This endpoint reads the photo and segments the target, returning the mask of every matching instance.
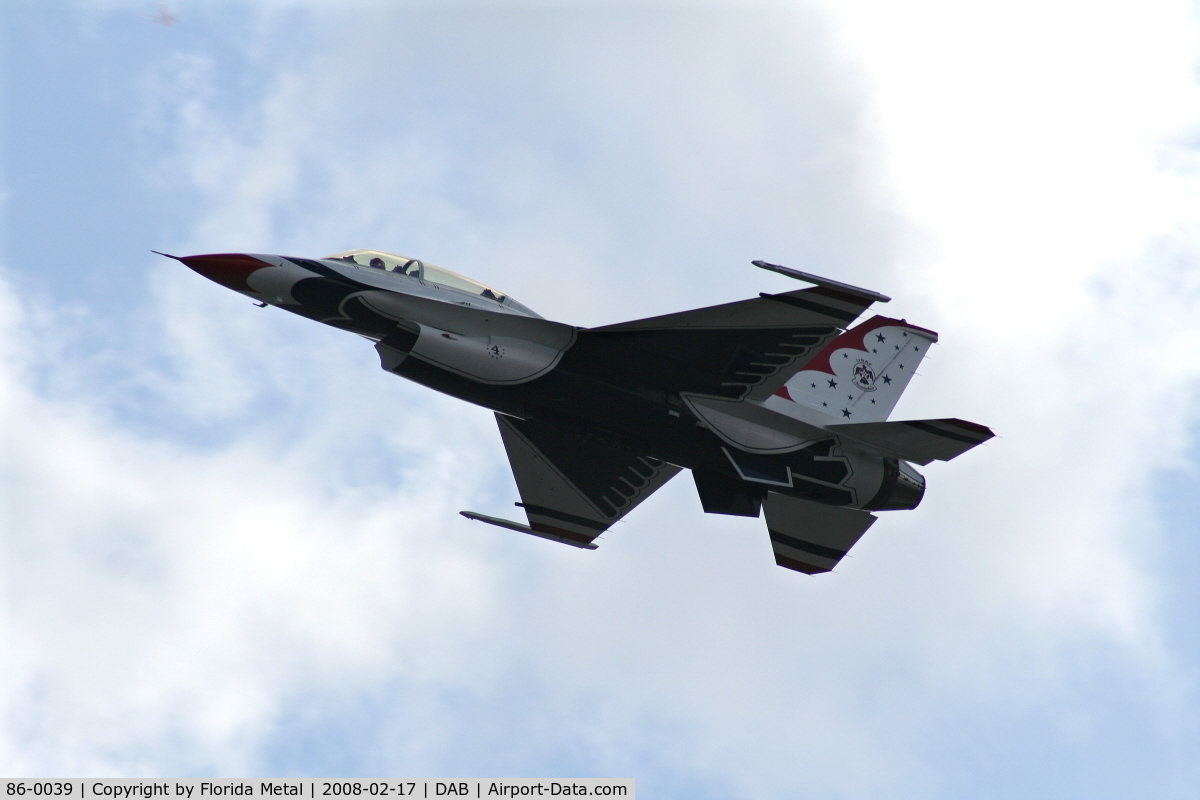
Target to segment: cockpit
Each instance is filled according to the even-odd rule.
[[[327,259],[345,261],[361,268],[371,268],[383,271],[403,274],[426,281],[462,291],[469,292],[502,303],[510,300],[505,294],[488,286],[446,269],[401,255],[375,250],[360,249],[347,251],[324,257]]]

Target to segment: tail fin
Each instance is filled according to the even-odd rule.
[[[876,316],[835,338],[776,392],[776,396],[810,407],[846,422],[885,422],[907,386],[915,369],[937,338],[936,332],[914,326],[905,321]]]

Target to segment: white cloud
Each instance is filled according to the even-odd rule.
[[[208,55],[176,55],[153,71],[144,130],[172,136],[168,162],[206,201],[184,250],[277,250],[310,256],[361,244],[405,251],[497,284],[548,316],[590,325],[740,297],[786,284],[743,263],[763,256],[880,289],[897,298],[881,311],[940,329],[943,339],[899,410],[904,417],[957,415],[993,425],[1003,438],[953,464],[929,467],[930,493],[918,511],[885,515],[836,575],[810,579],[774,567],[761,521],[703,517],[683,475],[585,554],[464,522],[454,514],[462,506],[499,513],[514,496],[489,415],[381,374],[366,343],[250,304],[172,265],[153,270],[155,305],[138,325],[152,337],[124,355],[144,372],[115,372],[116,355],[82,349],[49,318],[20,321],[22,299],[6,295],[7,553],[6,757],[20,772],[147,774],[337,770],[377,774],[636,775],[646,791],[679,796],[917,796],[1084,784],[1087,774],[1117,775],[1071,748],[1138,751],[1141,782],[1165,788],[1197,765],[1155,751],[1194,736],[1168,707],[1196,704],[1186,665],[1164,634],[1151,483],[1157,469],[1182,461],[1195,387],[1193,175],[1161,171],[1164,142],[1194,122],[1177,111],[1193,100],[1189,17],[1168,2],[1137,18],[1066,3],[970,12],[955,6],[830,5],[836,26],[811,9],[738,12],[376,11],[328,18],[321,46],[286,60],[236,113],[217,100],[230,89]],[[989,740],[994,769],[1019,763],[1030,734],[1060,760],[994,785],[965,753]],[[1110,708],[1090,683],[1113,677],[1131,697],[1116,732],[1099,727]],[[344,748],[327,732],[349,724],[367,731]],[[90,401],[66,393],[102,380]],[[290,756],[309,737],[319,755]]]
[[[483,415],[460,415],[457,428],[431,441],[420,433],[436,424],[438,399],[413,397],[398,415],[391,405],[405,398],[380,374],[374,392],[361,364],[346,366],[344,352],[322,353],[306,340],[281,341],[273,355],[293,362],[292,370],[319,369],[336,384],[325,397],[261,412],[253,427],[233,441],[208,447],[124,430],[91,402],[39,398],[18,359],[40,353],[25,331],[7,331],[5,420],[21,422],[7,430],[7,544],[10,650],[7,705],[16,771],[63,770],[72,774],[212,769],[212,763],[253,770],[251,743],[268,728],[281,696],[305,681],[373,680],[388,663],[431,677],[446,669],[456,636],[430,624],[422,609],[435,602],[438,623],[469,633],[489,616],[490,578],[481,564],[487,547],[464,549],[444,540],[448,518],[436,513],[485,476],[468,467],[484,453],[491,422]],[[189,379],[185,369],[180,386],[239,398],[254,393],[255,385],[212,388],[211,378]],[[239,342],[214,340],[205,363],[236,357]],[[382,475],[355,474],[361,448],[368,465],[389,454]],[[232,323],[251,306],[234,302],[217,313]],[[411,642],[433,634],[440,650],[414,648]],[[248,337],[239,346],[253,351],[263,343]],[[404,470],[403,459],[420,463],[420,470]]]

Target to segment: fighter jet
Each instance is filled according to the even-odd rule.
[[[913,465],[952,459],[994,435],[987,427],[957,419],[887,420],[937,333],[899,319],[877,316],[849,327],[873,303],[890,301],[883,294],[762,261],[751,263],[811,284],[808,288],[589,329],[547,320],[502,291],[422,260],[376,250],[352,250],[321,258],[235,253],[175,257],[195,272],[258,301],[372,340],[383,370],[494,411],[528,524],[463,510],[465,517],[572,546],[595,550],[597,538],[683,469],[690,469],[704,513],[764,518],[777,565],[808,574],[830,572],[876,520],[875,512],[916,508],[925,492],[925,479]]]
[[[159,4],[159,11],[157,15],[146,17],[157,24],[161,25],[165,27],[169,27],[180,21],[179,17],[172,13],[166,4]]]

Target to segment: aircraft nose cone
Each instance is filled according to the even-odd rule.
[[[228,288],[242,292],[254,292],[253,288],[247,283],[247,279],[253,272],[272,265],[246,254],[230,253],[228,254],[211,254],[180,257],[180,261],[201,275]]]

